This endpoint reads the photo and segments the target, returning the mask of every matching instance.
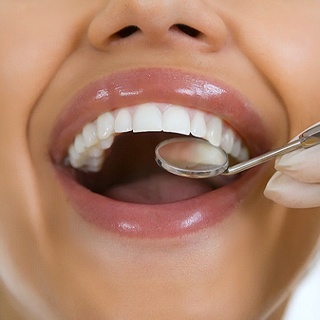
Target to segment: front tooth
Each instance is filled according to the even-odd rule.
[[[85,146],[88,148],[92,146],[98,142],[97,131],[96,127],[94,123],[89,123],[83,128],[82,133],[82,134]]]
[[[221,146],[224,151],[229,154],[231,151],[232,150],[235,138],[233,130],[232,130],[229,128],[227,128],[224,134],[221,142]]]
[[[211,118],[211,119],[207,125],[207,129],[206,138],[212,145],[216,146],[220,146],[222,138],[222,134],[223,124],[221,119],[217,117],[216,117]]]
[[[190,133],[190,120],[189,115],[186,109],[182,107],[178,106],[170,106],[163,114],[162,121],[163,131],[168,132],[177,133],[187,135],[191,134]]]
[[[162,131],[162,114],[161,112],[155,104],[149,103],[145,103],[147,104],[140,105],[136,110],[133,117],[133,132],[137,132],[158,131]]]
[[[124,108],[125,109],[120,109],[115,119],[114,130],[117,133],[127,132],[132,130],[132,118],[130,113],[128,109]]]
[[[196,137],[202,138],[205,137],[207,129],[206,128],[206,123],[204,115],[202,112],[196,111],[198,112],[195,112],[194,116],[191,122],[191,134]]]
[[[98,138],[101,140],[107,139],[113,132],[114,128],[114,117],[111,112],[106,112],[98,117],[97,122],[97,128]]]

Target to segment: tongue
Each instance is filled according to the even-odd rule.
[[[198,196],[212,190],[212,186],[202,180],[183,178],[168,174],[155,174],[150,176],[142,178],[137,181],[130,182],[123,184],[113,186],[104,192],[105,196],[121,201],[133,203],[150,204],[160,204],[176,202]]]

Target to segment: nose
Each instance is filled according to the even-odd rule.
[[[202,0],[163,0],[159,1],[151,0],[108,0],[104,6],[93,18],[88,29],[88,37],[90,42],[93,47],[99,50],[107,50],[111,44],[117,42],[119,43],[125,39],[139,39],[153,45],[158,44],[172,42],[176,43],[184,39],[206,46],[211,50],[218,51],[224,44],[228,36],[227,28],[223,20],[216,11],[213,5],[210,1]]]

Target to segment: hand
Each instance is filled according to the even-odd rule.
[[[264,193],[266,197],[284,206],[292,208],[305,208],[320,207],[320,145],[318,145],[307,149],[300,149],[287,154],[277,159],[275,165],[276,173],[272,176],[267,185]]]

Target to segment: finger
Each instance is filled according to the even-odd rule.
[[[285,155],[276,160],[275,166],[276,170],[280,171],[293,178],[299,181],[307,183],[320,183],[320,145],[319,145],[306,149],[300,149]]]
[[[271,178],[268,183],[264,192],[264,195],[268,198],[286,207],[293,208],[305,208],[320,207],[320,184],[313,184],[303,183],[296,180],[280,172],[276,172]]]

